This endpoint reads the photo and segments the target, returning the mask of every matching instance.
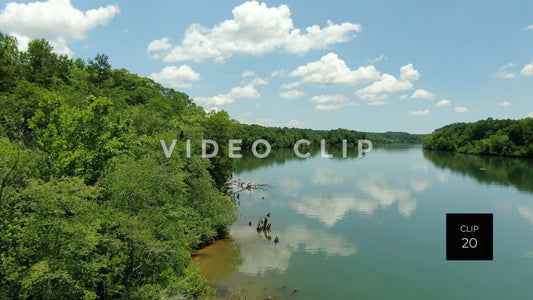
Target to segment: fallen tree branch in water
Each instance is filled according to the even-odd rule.
[[[267,190],[272,187],[268,184],[263,183],[245,182],[238,179],[234,180],[232,180],[225,183],[226,190],[228,195],[238,194],[244,191],[261,190]]]

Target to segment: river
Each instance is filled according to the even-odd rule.
[[[319,152],[307,159],[297,158],[291,150],[273,150],[269,158],[261,159],[247,156],[239,161],[234,178],[249,182],[269,183],[271,189],[240,193],[239,200],[239,217],[232,227],[230,237],[199,251],[193,261],[208,278],[216,289],[215,299],[293,299],[532,299],[533,293],[533,161],[524,159],[488,157],[424,151],[420,146],[380,146],[360,159],[354,152],[344,159],[336,150],[332,159],[321,158]],[[494,223],[494,257],[492,261],[446,261],[446,213],[493,213]],[[268,214],[272,225],[269,235],[256,232],[256,226],[259,218]],[[279,238],[279,243],[274,243],[275,236]]]

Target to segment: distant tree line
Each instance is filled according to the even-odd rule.
[[[472,123],[457,123],[445,126],[437,130],[426,138],[423,142],[423,148],[431,150],[436,150],[451,151],[470,154],[522,157],[533,157],[533,118],[527,118],[519,120],[497,120],[489,118]]]
[[[359,139],[368,139],[377,144],[421,144],[423,139],[428,135],[418,134],[411,134],[404,132],[395,132],[375,133],[344,129],[320,130],[280,127],[268,127],[257,125],[237,124],[237,136],[243,139],[243,148],[250,149],[253,142],[259,139],[264,139],[268,140],[273,148],[286,148],[293,147],[296,142],[301,139],[308,139],[315,147],[320,146],[320,140],[326,140],[328,145],[342,145],[342,140],[347,140],[347,144],[356,145]]]

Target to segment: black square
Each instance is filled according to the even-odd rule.
[[[446,260],[493,260],[493,214],[487,213],[476,213],[474,214],[446,214]]]

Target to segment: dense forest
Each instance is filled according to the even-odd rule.
[[[231,119],[225,111],[207,113],[185,94],[168,88],[122,69],[113,69],[106,54],[99,54],[88,62],[55,54],[50,43],[42,39],[31,41],[26,52],[19,51],[14,37],[0,33],[0,299],[127,299],[202,298],[211,292],[207,282],[190,264],[190,252],[225,235],[236,214],[235,203],[223,193],[224,182],[231,177],[234,162],[225,155],[203,160],[200,152],[202,139],[213,139],[219,143],[219,153],[227,153],[228,139],[242,138],[244,150],[257,138],[266,138],[274,148],[290,147],[299,138],[307,138],[316,145],[321,138],[332,144],[340,144],[343,138],[354,144],[358,138],[370,138],[379,143],[419,143],[422,137],[401,133],[372,134],[342,129],[327,131],[267,127],[240,124]],[[167,141],[178,140],[171,159],[166,158],[160,144],[161,138]],[[186,139],[192,140],[192,157],[186,158]]]
[[[161,86],[149,79],[140,77],[122,69],[112,69],[107,56],[100,54],[87,62],[54,54],[49,43],[44,40],[32,40],[26,52],[18,51],[14,38],[0,33],[0,299],[153,299],[177,297],[200,298],[210,291],[207,281],[190,265],[190,251],[223,236],[235,217],[235,203],[221,191],[224,180],[231,175],[228,159],[204,160],[196,150],[190,159],[185,159],[185,139],[196,141],[207,138],[223,141],[233,135],[234,123],[225,112],[207,114],[184,94]],[[179,139],[172,159],[167,159],[161,150],[160,139]]]
[[[497,120],[490,118],[472,123],[457,123],[448,125],[439,129],[424,139],[423,144],[424,149],[435,150],[452,151],[461,153],[485,155],[490,155],[520,157],[533,157],[533,118],[527,118],[519,120]]]
[[[250,149],[252,143],[258,139],[265,139],[269,141],[273,148],[286,148],[293,147],[296,141],[303,138],[308,140],[315,146],[319,146],[322,139],[326,140],[328,145],[341,145],[343,138],[347,140],[348,144],[357,144],[357,140],[362,139],[368,139],[377,144],[421,144],[423,140],[427,135],[421,134],[411,134],[403,132],[389,132],[381,133],[363,132],[345,129],[323,130],[319,130],[292,128],[266,127],[258,125],[238,124],[237,135],[243,139],[243,149]]]

